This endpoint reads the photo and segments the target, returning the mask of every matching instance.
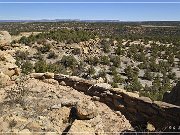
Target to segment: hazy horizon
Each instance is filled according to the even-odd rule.
[[[0,20],[40,20],[44,19],[51,20],[57,19],[86,20],[116,20],[128,22],[131,21],[180,21],[180,7],[180,1],[176,0],[171,1],[169,0],[157,0],[159,1],[151,0],[127,0],[129,1],[123,0],[113,0],[113,2],[133,2],[131,3],[102,3],[105,2],[111,2],[108,0],[97,0],[99,1],[91,0],[69,0],[64,2],[73,2],[71,3],[42,3],[45,2],[63,2],[62,0],[52,0],[54,1],[46,0],[28,0],[30,1],[22,0],[10,0],[8,1],[0,0],[0,10],[1,14],[0,16]],[[91,3],[74,3],[76,2],[93,2]],[[167,2],[179,2],[177,3],[165,3]],[[43,2],[41,3],[32,3],[34,2]],[[144,2],[153,2],[151,3],[142,3]],[[163,2],[161,3],[152,3],[154,2]],[[24,2],[32,2],[30,3],[22,3]],[[135,2],[142,2],[140,3],[133,3]],[[15,3],[17,2],[23,2],[21,3]]]

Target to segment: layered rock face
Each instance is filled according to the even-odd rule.
[[[139,95],[135,93],[128,92],[124,90],[117,88],[110,88],[102,87],[102,86],[98,84],[98,85],[94,82],[75,77],[62,75],[55,75],[54,78],[60,82],[60,84],[62,80],[66,85],[70,86],[91,96],[93,100],[97,100],[105,103],[114,109],[123,112],[124,115],[131,120],[132,123],[144,124],[151,123],[155,126],[156,130],[157,129],[167,128],[170,125],[176,125],[176,126],[180,124],[180,107],[178,106],[159,101],[152,101],[150,98],[146,97],[139,97]]]
[[[16,64],[15,63],[16,61],[8,52],[4,51],[0,51],[0,81],[1,85],[5,85],[9,84],[11,79],[16,76],[19,76],[20,72],[20,70]]]
[[[11,42],[11,34],[10,36],[9,32],[5,31],[0,31],[0,46]]]
[[[98,101],[94,101],[91,96],[86,95],[81,92],[76,90],[69,86],[63,86],[59,85],[57,81],[50,77],[50,74],[46,73],[47,74],[35,74],[31,75],[31,78],[24,78],[23,81],[13,85],[4,87],[0,89],[0,104],[1,108],[0,119],[0,132],[16,132],[16,134],[20,133],[33,134],[42,134],[36,132],[43,132],[43,134],[58,134],[62,134],[63,131],[68,131],[68,134],[74,135],[76,133],[90,135],[106,135],[106,132],[122,132],[125,130],[133,130],[133,128],[127,119],[119,112],[117,113],[113,111],[105,104]],[[77,117],[72,124],[68,130],[64,130],[69,126],[69,122],[71,118],[70,112],[72,107],[76,106],[77,110]],[[32,78],[36,77],[40,79]],[[43,77],[39,76],[43,75]]]
[[[169,103],[180,106],[180,82],[178,82],[174,88],[170,91],[166,92],[163,96],[163,101]]]
[[[140,97],[138,94],[129,92],[118,88],[109,88],[103,85],[95,83],[97,81],[91,81],[80,78],[79,77],[48,73],[33,73],[23,81],[13,85],[0,89],[1,106],[0,121],[0,132],[15,132],[32,134],[35,132],[50,132],[55,134],[57,133],[68,132],[68,134],[74,134],[74,132],[85,133],[89,135],[93,134],[104,135],[114,132],[134,131],[139,126],[145,125],[144,128],[150,131],[159,131],[163,130],[170,125],[180,125],[180,107],[160,101],[153,101],[146,97]],[[71,109],[75,107],[76,111],[75,118],[71,113]]]

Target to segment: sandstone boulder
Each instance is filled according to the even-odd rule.
[[[0,72],[0,85],[4,86],[8,84],[10,80],[10,77],[9,76],[4,74],[5,73]]]
[[[155,131],[155,127],[150,123],[148,121],[147,126],[147,130],[151,132]]]
[[[11,34],[10,36],[9,32],[5,31],[0,31],[0,46],[11,42]]]
[[[79,101],[77,104],[77,111],[79,119],[85,120],[88,119],[86,120],[90,119],[95,118],[93,117],[97,116],[98,112],[97,114],[97,109],[96,105],[92,102],[87,101],[83,100],[84,101]]]
[[[16,61],[8,52],[4,51],[0,51],[0,71],[4,73],[4,74],[9,76],[10,77],[15,76],[13,75],[17,75],[17,77],[20,73],[20,70],[16,64],[15,63]]]
[[[93,86],[97,87],[101,87],[107,89],[111,89],[112,87],[110,84],[106,83],[98,83]]]
[[[31,133],[28,129],[24,129],[20,131],[19,130],[19,134],[33,135],[32,134],[34,133]]]
[[[84,134],[87,135],[95,135],[95,131],[93,127],[91,127],[91,125],[83,121],[79,120],[75,120],[75,122],[73,122],[73,124],[69,132],[67,133],[70,135],[75,135],[73,134],[80,135]]]
[[[0,128],[0,132],[8,132],[9,130],[9,123],[8,122],[0,121],[0,126],[1,124]]]
[[[78,103],[77,102],[76,100],[66,99],[61,102],[61,106],[72,107],[70,106],[74,106]]]
[[[51,73],[47,72],[45,73],[31,73],[30,76],[31,78],[40,79],[53,79],[54,77],[54,73]]]
[[[0,51],[0,61],[2,61],[10,63],[15,63],[16,61],[8,52],[4,51]]]
[[[33,132],[41,132],[41,128],[40,124],[34,121],[29,123],[26,125],[26,128]]]

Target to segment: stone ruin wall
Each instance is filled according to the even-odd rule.
[[[108,88],[102,87],[97,85],[97,83],[92,81],[83,79],[78,77],[59,74],[53,76],[53,78],[59,82],[61,85],[63,81],[66,86],[69,86],[88,95],[92,96],[92,100],[96,100],[102,102],[106,104],[111,108],[116,111],[121,111],[126,117],[128,119],[133,123],[130,124],[147,124],[147,122],[153,124],[157,130],[158,129],[166,128],[169,126],[179,126],[180,124],[180,106],[177,106],[163,102],[159,101],[152,101],[150,98],[146,97],[141,97],[137,94],[136,93],[128,92],[119,88]],[[48,78],[50,77],[46,74],[41,74],[41,78],[43,75],[43,79]],[[37,78],[39,79],[40,77],[36,75],[37,76],[33,78]]]

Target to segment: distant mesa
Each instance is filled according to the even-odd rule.
[[[54,20],[48,19],[42,19],[38,20],[0,20],[0,22],[121,22],[118,20],[87,20],[73,19],[52,19]]]

